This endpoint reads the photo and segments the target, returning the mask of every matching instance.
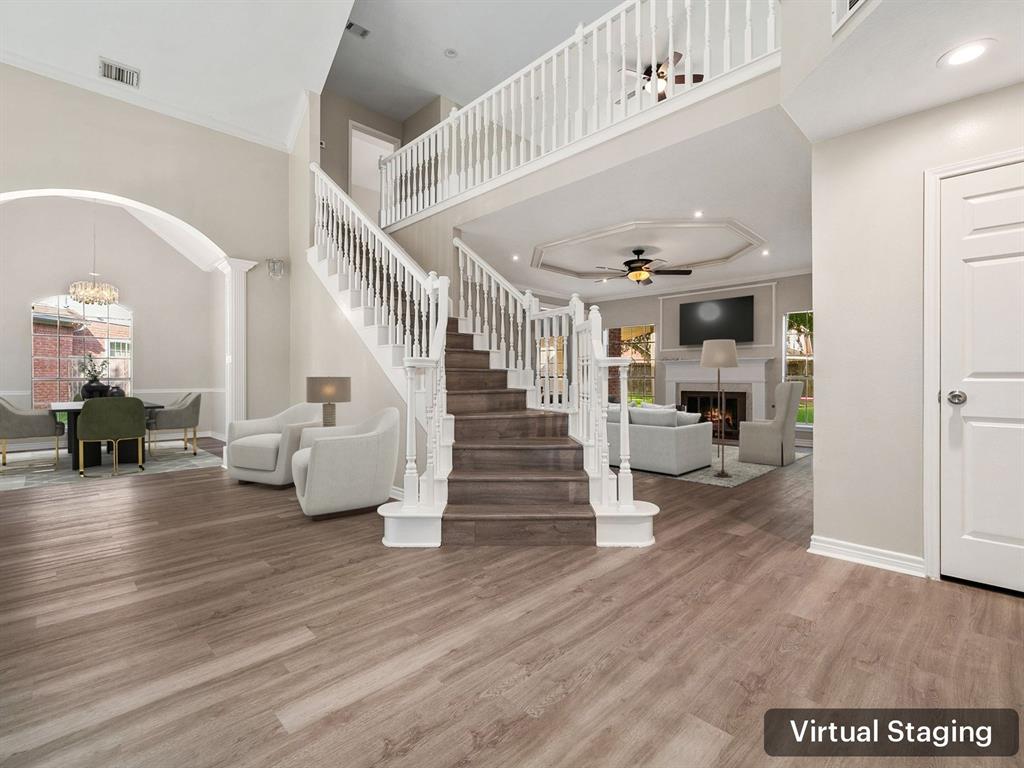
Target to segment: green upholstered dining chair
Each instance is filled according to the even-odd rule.
[[[188,451],[189,433],[190,428],[192,433],[191,439],[193,456],[197,454],[197,429],[199,421],[201,402],[201,393],[188,393],[178,400],[163,408],[152,411],[147,421],[147,428],[149,432],[149,445],[151,455],[155,456],[153,449],[153,433],[160,430],[183,429],[183,435],[184,449]]]
[[[46,410],[29,410],[18,408],[4,398],[0,398],[0,467],[7,466],[7,440],[23,438],[54,438],[55,452],[54,467],[59,461],[59,437],[64,434],[65,425],[58,421],[55,414]]]
[[[144,442],[146,430],[146,411],[142,400],[132,397],[94,398],[85,401],[77,420],[77,432],[79,463],[79,475],[84,477],[84,443],[89,442],[113,442],[113,474],[118,475],[118,444],[124,440],[137,440],[138,466],[140,471],[144,470]]]

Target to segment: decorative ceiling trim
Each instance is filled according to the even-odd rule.
[[[582,279],[598,279],[606,277],[607,273],[596,271],[577,271],[544,263],[545,252],[558,247],[581,244],[626,232],[668,228],[687,229],[725,229],[747,242],[744,246],[722,258],[692,263],[669,264],[662,259],[653,259],[654,263],[673,269],[698,269],[730,263],[763,246],[766,241],[753,231],[735,219],[719,219],[641,220],[630,221],[611,226],[585,232],[569,237],[535,246],[530,263],[531,268],[539,269],[566,276]]]

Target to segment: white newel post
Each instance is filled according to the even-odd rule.
[[[404,508],[413,509],[418,507],[418,479],[416,459],[416,446],[415,385],[416,369],[410,365],[405,365],[406,381],[406,462],[403,483],[404,494],[403,503]]]
[[[225,417],[224,434],[227,435],[227,425],[231,422],[245,419],[247,414],[246,391],[246,381],[247,273],[259,262],[229,257],[220,267],[225,276],[225,357],[226,368],[225,391]]]
[[[629,422],[627,403],[627,379],[628,365],[619,365],[619,399],[620,425],[619,429],[620,441],[620,464],[618,476],[618,498],[620,511],[632,510],[633,506],[633,483],[630,465]]]

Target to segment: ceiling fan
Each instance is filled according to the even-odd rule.
[[[643,258],[644,249],[638,248],[632,250],[633,258],[624,262],[624,268],[613,268],[601,266],[595,268],[619,273],[614,277],[624,277],[640,285],[653,285],[652,277],[656,275],[676,275],[687,276],[692,274],[692,269],[663,269],[650,267],[654,260]],[[605,282],[610,278],[603,278],[594,282]]]
[[[679,65],[683,58],[683,54],[678,51],[673,51],[671,66],[668,58],[659,64],[655,72],[652,65],[647,65],[640,74],[643,82],[642,89],[649,93],[656,87],[657,91],[657,98],[659,102],[667,97],[667,89],[670,66],[674,68],[675,74],[674,81],[676,85],[683,85],[687,82],[685,74],[678,74],[680,70]],[[703,74],[697,73],[691,73],[693,83],[701,83],[704,78]],[[636,90],[627,93],[627,99],[636,96]],[[635,76],[637,71],[626,68],[625,71]],[[656,85],[652,84],[652,76],[656,73]]]

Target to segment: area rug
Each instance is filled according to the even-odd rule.
[[[85,482],[71,466],[71,456],[62,448],[58,467],[40,466],[52,461],[54,453],[50,450],[9,453],[7,466],[0,475],[0,491],[81,482]],[[189,451],[157,447],[157,456],[151,456],[145,466],[145,475],[221,466],[221,458],[200,448],[196,457]],[[87,468],[88,479],[101,481],[109,479],[118,480],[138,471],[134,464],[122,467],[122,473],[116,478],[112,476],[111,457],[103,451],[103,465]]]
[[[740,462],[738,458],[739,450],[738,446],[725,445],[725,469],[731,476],[727,478],[715,477],[720,468],[717,446],[715,446],[715,460],[712,466],[681,475],[675,479],[692,482],[723,487],[735,487],[780,468],[775,466]],[[799,448],[795,452],[798,461],[810,455],[812,450]]]

